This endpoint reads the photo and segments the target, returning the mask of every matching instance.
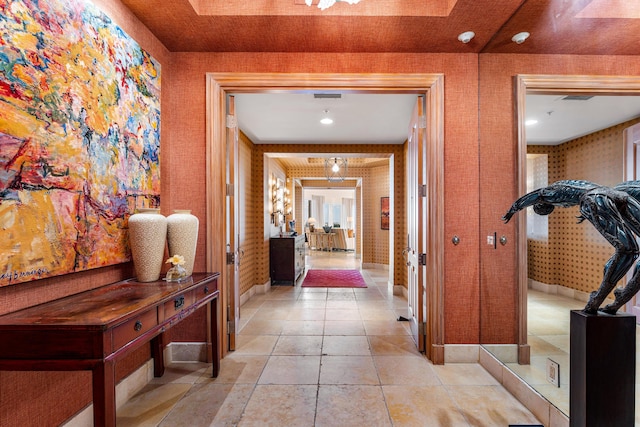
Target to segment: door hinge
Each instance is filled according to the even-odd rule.
[[[426,335],[425,331],[426,329],[426,322],[422,322],[418,324],[418,334],[421,335]]]
[[[235,334],[235,322],[233,321],[228,321],[227,324],[228,334]]]
[[[423,254],[419,254],[419,258],[418,261],[419,265],[426,266],[427,264],[427,257],[426,253],[421,253]]]
[[[227,115],[226,120],[226,127],[229,128],[236,128],[237,126],[237,120],[235,116],[231,115]]]
[[[232,315],[232,308],[228,304],[227,309],[227,320],[228,318],[227,324],[227,328],[228,334],[235,334],[235,320],[233,316]]]
[[[234,265],[235,263],[235,253],[233,252],[228,252],[227,255],[227,260],[226,264],[229,265]]]
[[[422,115],[424,116],[419,116],[419,127],[422,129],[426,129],[427,121],[426,116]]]
[[[426,197],[427,195],[427,188],[426,184],[424,184],[419,186],[419,197]]]
[[[226,184],[226,196],[233,196],[234,194],[234,185],[229,183],[230,184]]]

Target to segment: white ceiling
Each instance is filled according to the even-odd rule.
[[[528,126],[525,130],[528,144],[547,145],[553,145],[565,142],[626,121],[640,116],[640,96],[598,96],[585,100],[568,100],[565,95],[527,95],[525,118],[538,120],[537,124]]]
[[[235,94],[236,113],[239,127],[255,144],[278,143],[332,144],[339,143],[362,144],[402,144],[407,138],[410,119],[417,95],[397,94],[341,94],[341,99],[316,99],[313,93],[287,93],[283,94]],[[335,121],[330,125],[324,125],[319,122],[326,114]]]
[[[304,93],[252,94],[235,94],[236,113],[240,129],[256,144],[278,143],[309,144],[349,143],[354,144],[401,144],[407,139],[409,123],[417,95],[397,94],[342,94],[341,99],[315,99],[313,92]],[[569,101],[558,95],[527,95],[526,118],[538,119],[538,124],[526,128],[528,144],[558,144],[640,116],[640,96],[597,96],[585,101]],[[323,125],[319,122],[326,114],[334,120],[333,125]]]

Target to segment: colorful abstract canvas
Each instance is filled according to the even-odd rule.
[[[159,157],[160,139],[160,65],[103,13],[89,2],[80,0],[0,0],[0,286],[126,262],[130,259],[126,221],[136,208],[159,205],[160,185]]]

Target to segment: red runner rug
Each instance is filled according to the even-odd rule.
[[[318,287],[361,288],[366,288],[367,286],[359,270],[333,270],[329,269],[325,270],[317,269],[310,269],[307,273],[301,286],[304,287]]]

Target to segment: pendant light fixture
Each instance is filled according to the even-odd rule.
[[[319,0],[318,7],[322,10],[324,10],[332,6],[337,2],[345,2],[349,4],[355,4],[359,3],[360,0]],[[307,6],[311,6],[313,1],[314,0],[305,0],[305,2]]]
[[[334,157],[325,159],[325,176],[329,182],[341,182],[345,179],[347,172],[347,159],[338,157]]]

